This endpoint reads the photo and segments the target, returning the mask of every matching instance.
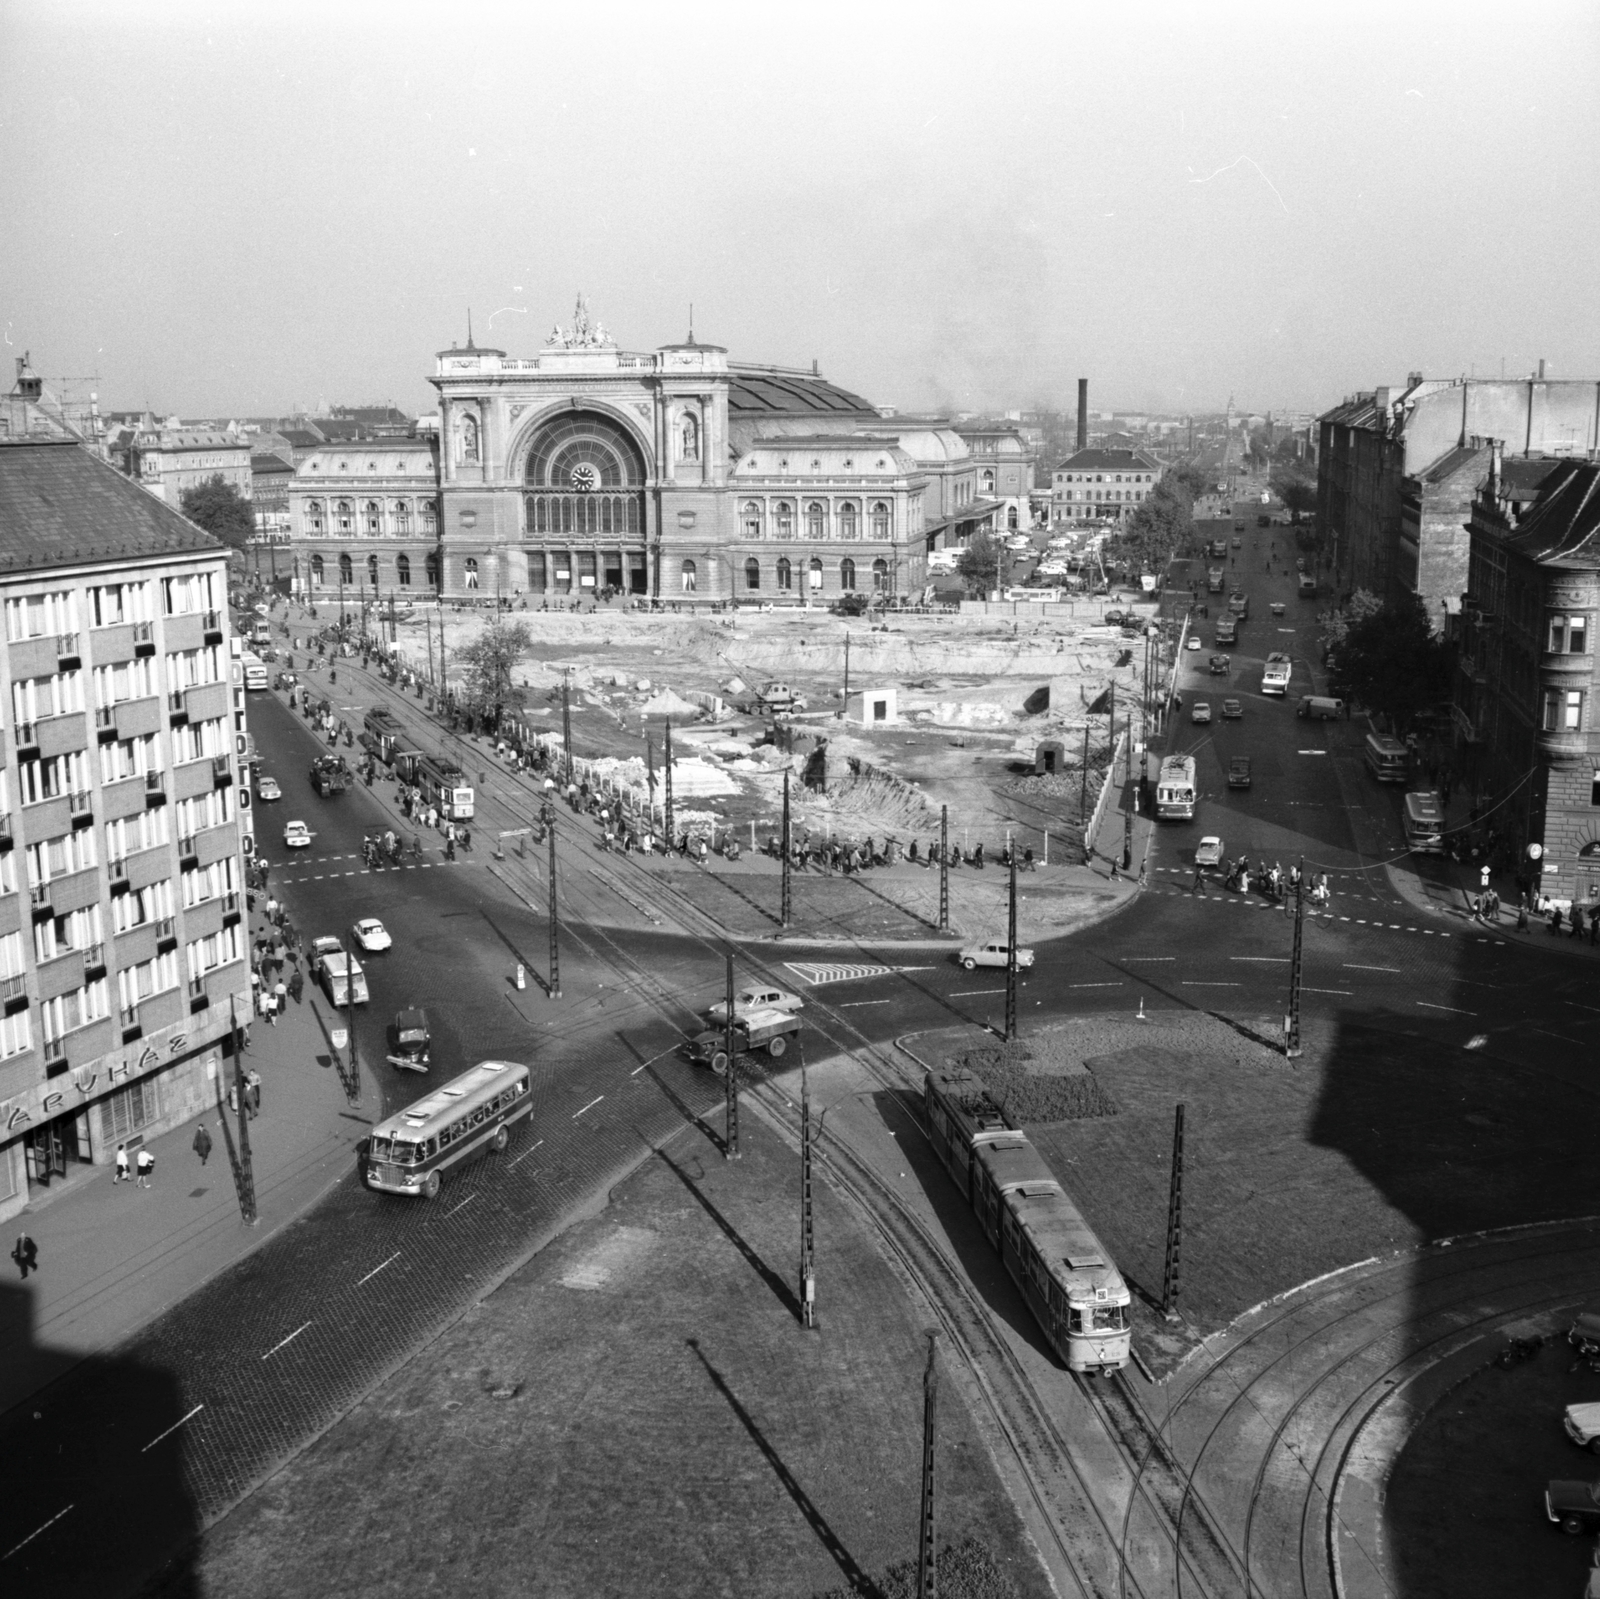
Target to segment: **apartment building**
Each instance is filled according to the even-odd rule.
[[[225,1056],[231,1061],[234,1004],[242,1023],[251,1014],[243,862],[249,812],[248,771],[244,764],[244,693],[227,616],[226,551],[209,536],[69,437],[14,430],[0,441],[0,603],[5,629],[0,678],[0,1221],[16,1213],[41,1186],[66,1181],[215,1104]]]

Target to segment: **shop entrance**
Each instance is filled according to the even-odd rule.
[[[27,1177],[30,1185],[48,1186],[53,1180],[67,1177],[70,1164],[87,1162],[91,1159],[86,1114],[75,1112],[57,1118],[36,1128],[25,1131],[23,1139]]]

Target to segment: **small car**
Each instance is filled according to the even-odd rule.
[[[805,1003],[799,996],[775,987],[750,986],[736,992],[734,999],[734,1019],[739,1020],[755,1010],[769,1009],[792,1013],[802,1010]],[[726,1022],[727,1005],[725,999],[710,1007],[706,1013],[713,1021]]]
[[[970,971],[979,966],[1006,968],[1008,964],[1009,946],[1005,940],[991,940],[967,946],[959,952],[958,959],[963,968]],[[1015,960],[1018,970],[1029,969],[1033,966],[1035,951],[1031,948],[1017,947]]]
[[[1195,701],[1191,708],[1191,723],[1196,724],[1209,724],[1212,720],[1212,712],[1209,702],[1203,701]]]
[[[1229,699],[1222,701],[1221,712],[1223,719],[1242,719],[1242,703],[1237,699]]]
[[[1232,548],[1236,550],[1242,548],[1242,540],[1235,536],[1232,540]],[[1242,526],[1242,524],[1236,524],[1236,526]]]
[[[1209,671],[1211,675],[1227,675],[1231,669],[1231,656],[1219,653],[1210,655],[1209,662]]]
[[[312,835],[307,825],[302,821],[290,821],[286,826],[284,832],[284,842],[286,848],[294,849],[309,848],[312,842]]]
[[[1227,778],[1229,789],[1249,789],[1252,785],[1251,761],[1249,756],[1235,756],[1230,760]]]
[[[385,951],[392,947],[392,938],[380,920],[368,917],[357,921],[351,928],[351,935],[356,944],[363,950],[370,953]]]
[[[1303,557],[1297,557],[1296,562],[1296,570],[1303,573],[1306,569],[1306,564]]]
[[[1547,1485],[1545,1499],[1547,1518],[1571,1536],[1600,1529],[1600,1482],[1592,1483],[1568,1480],[1551,1480]]]
[[[277,801],[281,799],[282,793],[280,786],[275,777],[265,776],[259,780],[256,790],[257,798],[264,802]]]
[[[1190,651],[1198,652],[1202,647],[1202,640],[1196,635],[1191,635],[1187,642],[1186,648]]]
[[[1221,864],[1223,857],[1223,841],[1219,836],[1210,835],[1202,838],[1196,848],[1195,863],[1197,868],[1214,868]]]
[[[1600,1455],[1600,1403],[1589,1402],[1566,1406],[1563,1421],[1565,1430],[1574,1443]]]
[[[430,1062],[431,1035],[425,1011],[420,1008],[412,1008],[397,1012],[393,1028],[393,1051],[386,1057],[389,1063],[401,1069],[426,1072]]]

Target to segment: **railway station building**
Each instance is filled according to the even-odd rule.
[[[240,758],[245,712],[228,620],[226,551],[212,538],[96,455],[16,392],[0,400],[0,603],[6,628],[0,670],[4,763],[0,778],[0,1221],[18,1213],[43,1186],[68,1181],[215,1105],[224,1053],[231,1057],[232,1005],[251,1015],[240,817],[248,814],[247,770]]]

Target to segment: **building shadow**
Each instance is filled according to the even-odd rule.
[[[198,1599],[199,1590],[188,1552],[199,1529],[198,1511],[188,1481],[187,1404],[174,1374],[140,1360],[137,1349],[123,1355],[82,1359],[36,1344],[31,1293],[19,1283],[0,1284],[0,1348],[43,1376],[53,1369],[58,1373],[0,1417],[0,1592],[38,1599],[115,1599],[157,1589],[164,1599]]]

